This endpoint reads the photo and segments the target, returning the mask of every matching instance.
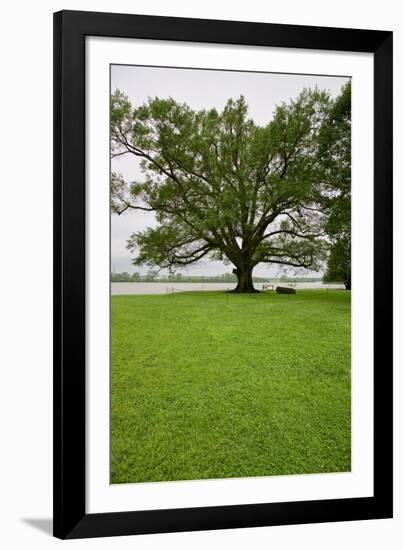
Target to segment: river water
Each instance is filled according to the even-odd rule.
[[[235,283],[187,283],[137,282],[127,282],[117,283],[111,283],[111,295],[129,295],[152,294],[165,294],[177,291],[178,292],[188,291],[231,290],[235,287]],[[304,283],[295,283],[295,289],[332,288],[344,288],[343,284],[324,284],[320,282],[308,282]],[[263,285],[267,285],[269,283],[255,283],[254,285],[257,290],[261,290]],[[292,286],[288,283],[274,282],[274,286]]]

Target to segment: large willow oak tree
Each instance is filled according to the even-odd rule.
[[[238,282],[235,292],[254,292],[252,273],[255,266],[260,263],[316,269],[323,253],[323,217],[320,211],[321,161],[319,153],[318,136],[332,102],[328,94],[317,90],[304,90],[297,99],[277,107],[271,121],[265,126],[258,126],[248,116],[248,109],[243,96],[235,101],[230,98],[221,113],[215,109],[196,111],[171,99],[154,98],[135,108],[123,93],[116,89],[111,99],[111,142],[112,158],[130,154],[141,159],[143,181],[127,183],[117,172],[112,174],[112,211],[120,215],[129,208],[154,212],[157,225],[131,235],[127,247],[137,254],[134,264],[171,269],[192,264],[204,258],[217,259],[233,265]]]

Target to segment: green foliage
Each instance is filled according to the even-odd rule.
[[[349,239],[342,239],[337,241],[332,245],[328,259],[326,272],[323,278],[324,282],[336,282],[340,281],[344,283],[346,289],[351,290],[351,244]]]
[[[322,192],[322,204],[327,214],[325,229],[331,244],[326,273],[324,280],[344,281],[345,287],[351,289],[351,81],[344,86],[341,93],[332,106],[327,119],[320,132],[320,151],[322,160],[324,188]]]
[[[271,121],[264,127],[257,126],[248,116],[247,104],[242,96],[238,100],[229,99],[221,114],[214,109],[194,111],[187,105],[178,103],[172,99],[151,98],[140,107],[133,107],[123,93],[116,89],[111,99],[111,124],[112,156],[133,155],[141,159],[144,181],[128,183],[118,174],[112,174],[112,212],[121,213],[130,208],[155,211],[158,226],[131,234],[127,247],[137,254],[134,264],[162,268],[169,268],[188,265],[204,258],[219,259],[235,265],[239,274],[252,273],[253,267],[262,262],[317,270],[324,257],[324,242],[322,238],[324,219],[320,208],[324,172],[320,148],[340,134],[323,134],[322,127],[329,119],[329,113],[336,117],[336,105],[324,91],[305,89],[296,99],[278,106]]]
[[[203,292],[191,292],[174,295],[112,296],[111,389],[111,483],[125,483],[190,479],[221,478],[350,471],[351,416],[350,411],[350,293],[342,290],[299,290],[295,297],[268,293],[244,295]]]
[[[335,240],[349,236],[351,232],[351,82],[344,86],[340,95],[335,101],[330,111],[327,119],[320,132],[320,149],[323,171],[323,178],[322,201],[329,214],[326,226],[327,233]]]

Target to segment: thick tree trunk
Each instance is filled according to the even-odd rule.
[[[238,280],[237,285],[233,292],[240,293],[255,293],[259,291],[254,288],[253,283],[252,275],[253,267],[247,266],[242,267],[238,267],[232,270],[235,275],[236,275]]]
[[[345,288],[347,290],[351,290],[351,276],[349,277],[347,277],[344,282]]]

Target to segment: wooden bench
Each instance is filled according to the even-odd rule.
[[[262,286],[262,290],[274,290],[274,285],[272,284],[263,284]]]

